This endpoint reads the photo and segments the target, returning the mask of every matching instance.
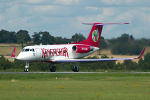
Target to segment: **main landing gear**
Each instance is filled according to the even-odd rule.
[[[78,63],[75,63],[73,70],[75,72],[79,72],[79,67]],[[56,71],[56,67],[52,64],[50,64],[50,70],[51,72],[55,72]]]
[[[78,63],[75,63],[73,70],[75,72],[79,72],[79,67]]]
[[[28,71],[29,65],[29,63],[26,63],[26,65],[24,69],[24,72],[28,72],[29,70]]]
[[[56,67],[54,65],[50,65],[50,70],[51,72],[55,72],[56,71]]]

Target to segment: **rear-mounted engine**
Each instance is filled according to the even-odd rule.
[[[91,51],[93,51],[94,48],[92,46],[80,45],[74,45],[72,48],[72,50],[77,52],[78,53],[87,53]]]

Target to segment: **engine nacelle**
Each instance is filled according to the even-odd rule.
[[[93,47],[84,45],[75,45],[72,47],[73,51],[76,51],[78,53],[87,53],[93,50]]]

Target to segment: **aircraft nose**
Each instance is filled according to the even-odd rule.
[[[26,53],[20,53],[17,58],[19,60],[25,61],[30,60],[30,55]]]
[[[26,52],[22,52],[18,55],[17,59],[23,61],[27,61],[34,60],[33,56],[32,58],[33,54],[33,53]]]
[[[24,60],[26,58],[22,55],[24,54],[19,54],[17,58],[19,60]]]

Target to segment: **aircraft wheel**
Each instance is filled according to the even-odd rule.
[[[73,69],[74,72],[79,72],[79,67],[76,67],[76,65]]]
[[[26,65],[24,69],[24,72],[28,72],[29,70],[28,71],[29,65],[29,63],[26,63]]]
[[[56,71],[56,67],[55,66],[51,66],[50,70],[51,72],[55,72]]]
[[[28,72],[29,71],[27,67],[26,69],[25,67],[24,72]]]

